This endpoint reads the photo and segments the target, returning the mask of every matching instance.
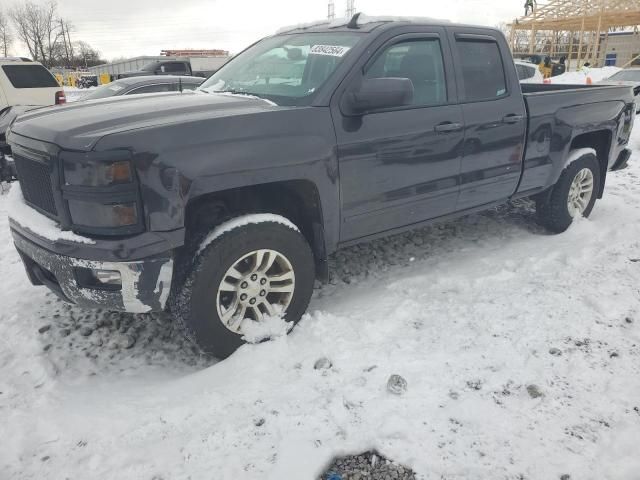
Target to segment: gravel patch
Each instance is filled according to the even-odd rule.
[[[415,474],[411,469],[395,463],[385,458],[376,452],[370,451],[358,455],[354,455],[337,458],[330,466],[322,476],[320,480],[416,480]]]

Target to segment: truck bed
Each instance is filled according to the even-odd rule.
[[[521,84],[528,116],[527,136],[522,178],[517,193],[535,193],[535,191],[547,188],[555,182],[564,167],[563,159],[567,158],[568,151],[572,146],[572,139],[582,131],[592,131],[601,129],[604,137],[616,129],[622,112],[629,108],[627,102],[633,102],[633,93],[629,86],[605,85]],[[610,165],[615,161],[615,157],[609,159]],[[609,138],[607,144],[612,144]]]

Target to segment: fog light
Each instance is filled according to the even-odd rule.
[[[84,288],[89,288],[93,289],[114,291],[121,290],[122,284],[121,275],[119,271],[86,268],[82,267],[76,267],[75,270],[76,277],[79,287]]]
[[[94,270],[93,274],[97,281],[102,284],[107,285],[116,286],[114,285],[121,286],[121,275],[119,271],[105,270]]]

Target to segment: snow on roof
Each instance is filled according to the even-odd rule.
[[[375,23],[404,22],[433,24],[450,23],[448,20],[437,19],[428,17],[397,16],[368,16],[364,14],[360,14],[357,21],[357,25],[363,25]],[[345,26],[350,22],[351,18],[341,18],[330,21],[328,20],[322,20],[287,26],[276,31],[276,35],[297,30],[301,30],[308,29],[320,26],[325,26],[329,29],[333,28],[337,28]]]

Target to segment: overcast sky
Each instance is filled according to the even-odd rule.
[[[328,0],[106,0],[58,0],[60,15],[75,25],[71,40],[85,40],[101,52],[103,58],[110,59],[123,56],[158,55],[161,49],[184,48],[220,48],[236,53],[252,42],[275,31],[282,26],[326,18]],[[503,21],[509,21],[522,13],[524,0],[355,0],[356,10],[371,15],[427,16],[461,22],[494,26]],[[335,0],[336,16],[344,16],[347,0]]]

